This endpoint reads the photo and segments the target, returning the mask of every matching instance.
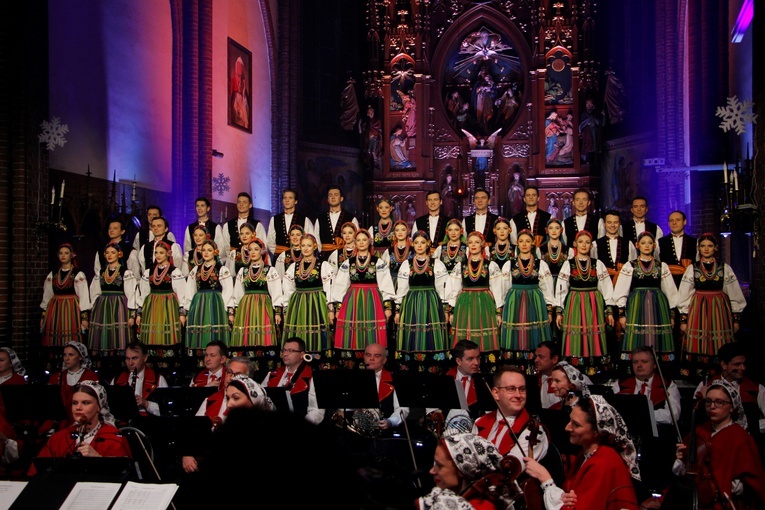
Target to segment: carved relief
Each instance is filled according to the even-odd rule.
[[[434,156],[436,160],[451,159],[455,159],[459,157],[461,153],[461,150],[459,146],[437,146],[434,150]]]
[[[528,144],[507,144],[502,146],[502,154],[503,158],[525,158],[529,156],[530,148]]]

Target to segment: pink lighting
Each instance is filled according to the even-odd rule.
[[[744,0],[744,2],[731,32],[732,38],[732,43],[740,43],[743,39],[744,36],[752,21],[754,14],[754,0]]]

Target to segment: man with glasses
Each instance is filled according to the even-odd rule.
[[[310,356],[306,357],[304,340],[297,337],[290,337],[284,342],[281,350],[282,366],[268,373],[262,383],[263,387],[284,387],[288,389],[294,412],[303,417],[311,423],[320,424],[324,417],[324,409],[318,409],[315,389],[312,376],[312,369],[309,365]]]
[[[498,367],[494,374],[492,394],[497,404],[498,410],[482,415],[475,423],[473,432],[491,441],[497,448],[501,455],[511,454],[521,462],[522,470],[525,470],[524,457],[532,457],[540,462],[548,452],[549,440],[544,427],[539,427],[537,432],[536,445],[529,452],[530,426],[530,416],[525,407],[527,398],[526,391],[526,381],[524,373],[519,367],[508,365]]]

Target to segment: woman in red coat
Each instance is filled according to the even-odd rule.
[[[10,348],[6,347],[2,347],[0,350],[0,384],[16,385],[27,384],[24,376],[26,372],[20,360],[14,351]]]
[[[114,424],[114,418],[109,410],[105,388],[95,381],[84,381],[75,388],[72,399],[71,410],[75,423],[63,430],[57,432],[51,436],[46,444],[39,452],[38,457],[61,457],[72,456],[76,454],[86,457],[132,457],[127,440],[121,434]],[[35,474],[36,470],[33,465],[28,472],[30,476]]]
[[[99,381],[98,375],[90,368],[92,364],[89,358],[87,348],[83,343],[73,341],[67,343],[63,351],[63,359],[61,371],[53,373],[49,379],[48,384],[60,386],[63,405],[69,415],[69,419],[62,422],[59,427],[60,430],[70,425],[72,421],[72,398],[76,385],[85,381]]]
[[[602,396],[597,395],[578,399],[570,414],[570,421],[566,428],[570,435],[570,443],[581,445],[582,451],[577,458],[573,469],[568,475],[562,489],[556,486],[549,472],[535,460],[524,458],[527,473],[540,481],[544,492],[544,502],[547,510],[557,510],[562,508],[578,510],[607,510],[616,509],[639,510],[632,480],[640,480],[640,474],[636,462],[636,454],[634,446],[628,435],[627,427],[623,419],[613,407],[608,404]]]

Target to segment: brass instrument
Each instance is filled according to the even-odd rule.
[[[383,418],[379,409],[370,408],[354,409],[351,419],[347,419],[343,410],[337,410],[330,419],[337,427],[344,428],[365,438],[375,438],[379,437],[381,433],[380,422]]]

